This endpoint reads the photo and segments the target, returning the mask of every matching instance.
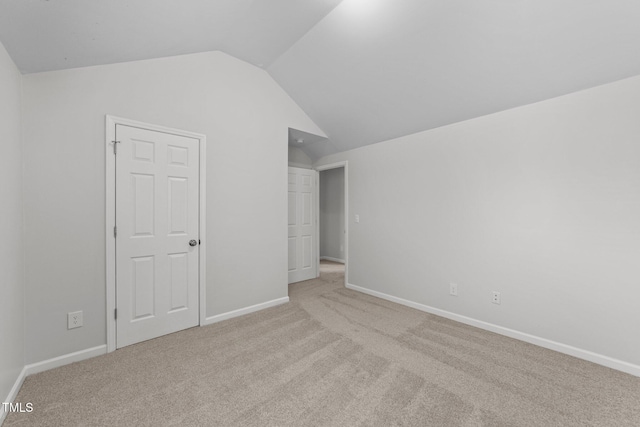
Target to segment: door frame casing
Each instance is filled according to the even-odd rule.
[[[106,249],[106,324],[107,352],[112,352],[116,350],[117,339],[116,320],[114,314],[116,306],[116,240],[114,235],[116,204],[116,162],[114,152],[115,129],[117,124],[197,139],[199,143],[199,211],[198,223],[200,244],[199,249],[198,295],[199,301],[199,324],[204,326],[206,318],[206,165],[206,135],[113,116],[105,115],[105,147],[106,169],[106,216],[105,227]]]
[[[319,203],[320,181],[320,172],[332,169],[344,168],[344,211],[345,219],[344,240],[345,282],[345,286],[349,283],[348,279],[349,267],[349,217],[348,170],[348,162],[347,160],[319,166],[314,168],[318,173],[318,184],[316,193],[318,214],[319,216],[320,207]],[[316,222],[317,248],[317,258],[318,274],[319,276],[320,252],[320,242],[319,220]]]

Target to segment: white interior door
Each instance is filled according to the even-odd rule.
[[[199,325],[199,285],[198,281],[199,261],[199,143],[197,139],[125,125],[116,124],[117,153],[116,158],[116,302],[117,313],[116,338],[118,348],[194,326]]]
[[[288,282],[292,283],[317,277],[317,239],[316,232],[317,208],[316,204],[317,182],[317,172],[313,170],[289,167],[288,172],[288,268]]]

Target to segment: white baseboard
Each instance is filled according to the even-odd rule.
[[[323,256],[322,257],[321,255],[320,260],[325,260],[340,263],[345,264],[345,260],[331,257]]]
[[[7,397],[1,402],[6,402],[10,403],[14,402],[21,387],[27,375],[26,372],[26,367],[23,368],[15,382]],[[1,409],[0,407],[0,425],[2,425],[8,413],[4,410],[4,406],[3,404]]]
[[[346,284],[347,288],[406,306],[425,312],[436,315],[492,332],[539,346],[598,364],[636,376],[640,378],[640,366],[614,358],[543,338],[493,324],[436,308],[379,292],[351,284]]]
[[[27,376],[45,371],[72,363],[103,355],[107,353],[107,346],[104,345],[99,346],[71,353],[57,357],[43,361],[31,364],[25,366],[25,370]]]
[[[23,383],[27,376],[42,372],[65,365],[105,354],[107,349],[106,345],[99,346],[87,349],[64,355],[43,361],[24,366],[9,394],[4,402],[14,402]],[[2,407],[0,410],[0,425],[2,425],[7,414]]]
[[[289,302],[289,296],[277,299],[254,305],[220,314],[212,316],[206,318],[205,321],[201,326],[205,326],[225,320],[240,316],[258,311],[268,308],[284,304]]]

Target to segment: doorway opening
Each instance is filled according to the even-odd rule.
[[[344,275],[345,287],[348,283],[348,174],[348,163],[345,161],[317,167],[319,182],[317,198],[318,211],[317,234],[318,271],[320,271],[320,262],[344,264]]]

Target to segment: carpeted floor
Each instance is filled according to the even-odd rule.
[[[343,288],[343,270],[339,264],[323,263],[321,278],[290,285],[291,303],[202,328],[198,327],[128,347],[113,353],[28,377],[15,402],[33,402],[33,413],[8,415],[4,426],[73,426],[77,425],[132,426],[138,425],[237,426],[484,426],[640,426],[640,379],[623,373]]]

